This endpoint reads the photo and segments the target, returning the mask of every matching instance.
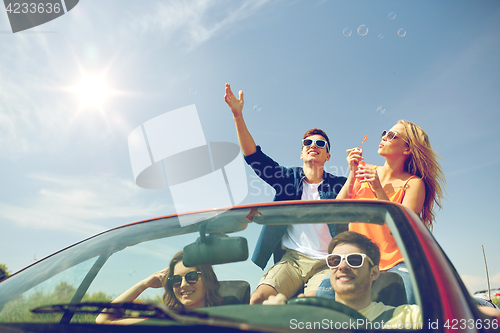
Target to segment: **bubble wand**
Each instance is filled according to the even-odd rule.
[[[363,138],[361,145],[359,147],[360,151],[361,149],[361,148],[364,143],[367,139],[367,138],[366,134]],[[366,166],[366,162],[363,160],[361,161],[359,161],[359,165],[361,165]],[[363,178],[365,177],[361,177],[361,178],[358,179],[360,180],[365,179]]]
[[[360,150],[362,146],[367,139],[367,138],[366,134],[363,138],[361,145],[360,144],[359,148]]]
[[[366,134],[363,138],[361,145],[359,147],[360,151],[361,149],[361,148],[364,143],[367,139],[367,138]],[[366,165],[366,162],[363,160],[359,162],[359,164],[364,165]]]

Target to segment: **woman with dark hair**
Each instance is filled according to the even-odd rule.
[[[377,153],[385,158],[385,162],[383,166],[363,165],[362,149],[356,148],[347,150],[350,173],[347,180],[336,199],[372,199],[396,202],[406,206],[420,216],[427,227],[431,229],[435,217],[434,210],[435,206],[441,208],[441,202],[445,180],[444,175],[437,160],[438,156],[431,147],[428,136],[418,125],[400,119],[389,131],[383,131]],[[349,227],[349,231],[354,231],[366,236],[375,242],[380,248],[381,253],[380,270],[394,272],[400,275],[403,279],[409,304],[415,304],[415,299],[410,276],[402,255],[387,225],[379,225],[363,223],[352,223]],[[323,280],[323,282],[315,295],[326,297]]]
[[[176,254],[172,259],[168,267],[160,271],[153,274],[135,285],[116,298],[112,303],[117,303],[132,302],[136,299],[148,288],[164,288],[163,303],[168,307],[174,309],[182,309],[193,310],[199,308],[221,305],[225,304],[219,292],[220,285],[214,272],[210,265],[203,265],[196,267],[185,267],[182,262],[183,252],[181,251]],[[96,319],[96,323],[101,324],[120,324],[125,325],[135,323],[146,319],[130,318],[123,318],[119,315],[101,313]]]
[[[214,272],[210,265],[203,265],[195,268],[189,267],[185,267],[182,262],[183,251],[181,251],[174,256],[170,263],[169,267],[165,270],[167,274],[167,283],[164,284],[165,292],[163,296],[163,300],[164,304],[171,308],[178,308],[193,309],[221,305],[225,302],[219,292],[220,285]]]

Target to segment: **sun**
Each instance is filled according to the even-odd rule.
[[[105,108],[114,96],[126,94],[124,92],[114,89],[110,84],[108,78],[108,68],[100,72],[88,72],[80,66],[80,76],[70,85],[61,89],[71,94],[78,103],[75,116],[84,111],[98,111],[105,117]]]
[[[121,129],[123,129],[123,119],[116,111],[116,102],[118,97],[129,97],[137,94],[130,91],[118,90],[113,85],[115,81],[110,74],[110,65],[100,70],[88,70],[78,63],[79,74],[71,80],[73,81],[65,86],[59,86],[54,89],[62,91],[67,95],[68,110],[69,124],[73,124],[79,117],[95,120],[96,115],[103,122],[109,131],[111,131],[118,126]]]
[[[80,109],[87,109],[87,108],[103,110],[105,102],[111,95],[115,95],[116,93],[107,83],[104,75],[99,75],[93,76],[84,74],[80,80],[78,84],[71,89],[77,96],[79,100],[80,104]]]
[[[73,124],[79,117],[95,120],[96,115],[103,122],[110,132],[115,128],[123,129],[124,123],[122,117],[116,111],[116,98],[134,96],[136,93],[129,91],[119,90],[113,87],[114,80],[110,77],[109,68],[105,68],[100,71],[88,71],[79,64],[79,75],[68,85],[56,88],[57,90],[64,91],[68,96],[68,104],[74,106],[68,108],[70,117],[69,124]]]
[[[86,106],[102,108],[106,97],[110,94],[110,90],[108,86],[102,77],[84,77],[76,88],[76,91],[79,97],[81,105]]]

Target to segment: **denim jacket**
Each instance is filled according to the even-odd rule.
[[[297,200],[301,200],[302,194],[302,181],[305,177],[302,167],[297,167],[288,168],[280,165],[262,152],[260,146],[257,146],[257,151],[253,155],[245,156],[245,160],[252,168],[259,177],[275,189],[276,193],[274,201]],[[251,260],[258,266],[264,269],[272,253],[273,254],[275,263],[279,261],[285,252],[281,247],[281,240],[288,227],[287,225],[264,225],[262,229]],[[346,181],[346,177],[338,177],[324,171],[322,184],[318,188],[320,199],[335,199],[337,195]],[[332,237],[337,233],[348,229],[343,226],[333,224],[328,224],[329,229]]]

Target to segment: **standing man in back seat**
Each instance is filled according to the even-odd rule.
[[[287,225],[263,226],[252,260],[256,264],[264,270],[268,261],[273,253],[275,263],[262,278],[257,288],[251,296],[250,304],[259,304],[266,300],[269,296],[281,293],[290,298],[303,288],[306,295],[315,293],[316,289],[329,272],[324,259],[327,254],[328,245],[335,234],[348,228],[332,224],[305,224],[301,225]],[[303,167],[286,168],[280,165],[268,156],[263,153],[260,147],[256,145],[245,124],[242,113],[244,103],[242,90],[237,98],[227,83],[224,98],[232,112],[236,127],[239,143],[246,161],[259,177],[275,189],[276,193],[274,201],[293,200],[306,200],[335,199],[347,179],[343,177],[338,177],[324,171],[324,163],[330,159],[330,142],[325,132],[316,127],[304,133],[300,157],[303,161]]]

